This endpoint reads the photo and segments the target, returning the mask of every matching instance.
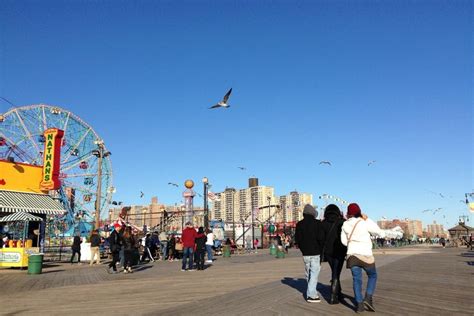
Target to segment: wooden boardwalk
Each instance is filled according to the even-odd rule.
[[[179,262],[160,262],[143,266],[133,274],[108,275],[104,266],[73,266],[66,264],[47,267],[42,275],[30,276],[24,271],[0,270],[0,281],[2,292],[0,299],[0,315],[7,315],[62,315],[66,314],[75,315],[186,315],[315,315],[352,315],[352,293],[350,273],[344,268],[342,285],[344,293],[348,296],[345,304],[329,305],[325,300],[317,304],[307,304],[303,298],[306,286],[303,276],[303,266],[300,254],[295,250],[286,259],[275,259],[266,252],[262,254],[244,255],[227,259],[221,258],[210,268],[204,271],[181,272]],[[391,315],[474,315],[474,253],[463,249],[448,249],[421,247],[382,250],[376,255],[379,275],[376,293],[374,299],[378,314]],[[318,290],[326,300],[329,294],[329,268],[326,264],[321,271]]]

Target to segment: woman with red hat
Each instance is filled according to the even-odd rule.
[[[366,309],[370,311],[375,311],[372,298],[376,287],[377,275],[374,257],[372,251],[372,244],[371,235],[384,236],[383,232],[376,223],[369,219],[366,215],[362,214],[360,207],[355,203],[348,205],[347,216],[348,220],[343,223],[341,234],[341,241],[343,245],[347,246],[347,268],[350,268],[353,276],[353,288],[355,297],[357,304],[357,313],[364,312]],[[365,298],[362,295],[362,269],[367,273],[368,280]]]

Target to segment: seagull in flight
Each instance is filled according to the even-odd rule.
[[[370,166],[376,162],[376,160],[373,160],[368,162],[368,166]]]
[[[140,193],[140,198],[143,198],[144,194],[141,190]]]
[[[326,165],[332,166],[331,162],[329,161],[321,161],[320,160],[319,165],[324,164],[328,164]]]
[[[229,105],[228,104],[228,100],[231,94],[232,90],[232,87],[225,95],[222,100],[215,105],[209,108],[210,109],[221,108],[227,108],[231,106]]]
[[[246,167],[239,167],[237,168],[243,171],[247,169]]]
[[[173,185],[171,186],[179,187],[179,185],[175,183],[169,182],[168,181],[168,185]]]

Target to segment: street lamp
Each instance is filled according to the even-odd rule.
[[[209,228],[208,225],[209,225],[208,206],[208,190],[209,182],[207,177],[203,177],[202,180],[203,184],[204,196],[204,226],[207,230]]]
[[[146,220],[146,218],[147,208],[143,208],[142,210],[143,222],[143,228],[145,228]]]
[[[98,147],[99,148],[94,150],[93,149],[92,154],[98,158],[98,180],[96,196],[95,207],[95,228],[97,229],[99,228],[100,212],[101,205],[100,204],[101,197],[102,175],[102,159],[111,155],[111,152],[107,151],[106,150],[104,144],[102,140],[98,140],[94,142]]]

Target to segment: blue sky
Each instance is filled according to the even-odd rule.
[[[0,95],[17,105],[44,103],[66,108],[88,122],[103,139],[112,154],[116,199],[133,204],[146,203],[153,194],[166,204],[179,203],[181,191],[167,184],[191,178],[198,183],[203,176],[209,177],[215,192],[228,187],[245,188],[249,174],[259,177],[261,184],[274,186],[278,195],[296,189],[318,196],[326,192],[357,203],[372,217],[420,218],[425,224],[433,219],[450,226],[467,210],[459,201],[473,188],[472,53],[472,4],[466,1],[225,1],[3,1],[0,11]],[[231,86],[233,90],[228,110],[208,110]],[[431,216],[422,209],[444,207],[439,215]],[[320,160],[331,160],[332,167],[317,165]],[[3,101],[0,112],[11,107]],[[372,167],[366,166],[369,160],[378,160]],[[246,172],[239,171],[238,166],[248,167]],[[445,199],[428,191],[443,193]],[[140,200],[139,191],[145,192],[145,198]]]

